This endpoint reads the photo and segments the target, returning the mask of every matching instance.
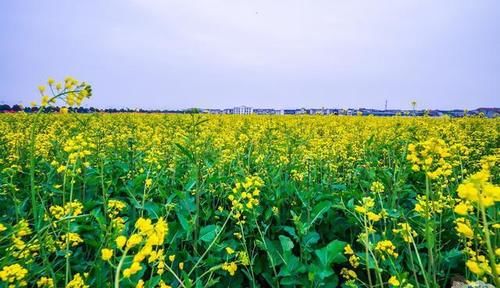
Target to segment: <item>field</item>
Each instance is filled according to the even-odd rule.
[[[388,287],[445,287],[456,281],[483,281],[499,287],[499,203],[500,119],[408,117],[379,118],[370,116],[264,116],[133,114],[75,114],[71,113],[35,114],[0,114],[0,287]]]

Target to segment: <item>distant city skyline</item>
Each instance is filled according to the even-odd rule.
[[[474,109],[484,107],[500,107],[500,2],[492,0],[467,1],[463,0],[451,1],[412,0],[406,1],[305,1],[301,0],[253,1],[114,0],[104,1],[37,1],[0,1],[0,104],[27,104],[40,98],[36,87],[51,77],[60,80],[68,75],[92,84],[94,95],[84,106],[103,108],[182,109],[194,107],[220,109],[241,106],[281,109],[294,108],[361,108],[384,109],[386,99],[388,109],[412,109],[411,101],[417,101],[417,109]]]

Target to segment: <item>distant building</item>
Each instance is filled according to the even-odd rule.
[[[321,109],[311,108],[313,109],[308,109],[307,114],[316,115],[321,115],[325,114],[323,108]]]
[[[253,109],[253,114],[262,115],[276,115],[280,114],[280,110],[270,109],[262,109],[258,108],[260,109]]]
[[[222,114],[225,112],[221,109],[206,109],[202,112],[206,113],[211,114]]]
[[[283,111],[283,115],[293,115],[298,114],[297,111],[297,109],[284,109]]]
[[[238,107],[234,107],[233,110],[233,114],[244,115],[248,115],[253,113],[253,108],[251,107],[244,106],[240,106]]]

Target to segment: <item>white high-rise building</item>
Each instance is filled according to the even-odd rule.
[[[253,114],[253,108],[251,107],[244,106],[240,106],[238,107],[234,107],[233,110],[233,114],[247,115],[252,114]]]

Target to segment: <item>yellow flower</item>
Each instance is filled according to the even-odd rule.
[[[135,228],[137,228],[140,232],[140,233],[148,235],[149,234],[154,231],[154,226],[152,223],[151,219],[146,219],[141,217],[141,218],[138,219],[135,224]]]
[[[347,244],[344,248],[344,254],[349,255],[355,254],[354,253],[354,252],[350,244]]]
[[[348,269],[344,267],[344,268],[341,269],[341,272],[340,272],[343,277],[343,278],[348,280],[351,279],[356,279],[357,277],[357,273],[356,275],[355,271]]]
[[[235,251],[230,247],[226,247],[225,249],[228,255],[229,254],[230,255],[234,253]]]
[[[357,268],[359,265],[359,257],[358,257],[355,255],[351,255],[349,258],[349,262],[353,268]]]
[[[40,85],[39,87],[38,85],[38,89],[41,94],[43,94],[45,90],[46,87],[44,85]]]
[[[370,211],[365,215],[367,215],[369,220],[375,222],[379,221],[381,218],[382,217],[378,214],[374,213]]]
[[[376,245],[375,250],[381,253],[381,255],[382,259],[386,259],[384,254],[390,255],[388,256],[398,257],[398,253],[396,252],[395,251],[395,247],[396,248],[393,243],[389,240],[380,240]]]
[[[396,287],[400,286],[400,282],[399,281],[395,276],[391,276],[388,281],[388,285],[389,284],[395,287]]]
[[[236,271],[237,271],[237,266],[235,262],[231,262],[229,263],[225,262],[222,266],[222,269],[226,271],[232,276],[234,276]]]
[[[473,273],[479,276],[480,276],[485,273],[484,272],[483,270],[482,270],[477,262],[472,260],[468,260],[466,263],[467,268]]]
[[[171,255],[168,257],[170,262],[174,262],[176,257],[175,255]]]
[[[140,279],[137,284],[136,287],[137,288],[143,288],[145,283],[144,282],[142,279]]]
[[[66,166],[62,165],[57,168],[57,172],[60,173],[64,172],[66,170]]]
[[[14,264],[9,266],[4,266],[0,272],[0,279],[5,282],[12,284],[17,282],[18,283],[23,283],[23,279],[25,278],[29,271],[22,266],[18,264]],[[12,285],[13,288],[16,285]],[[27,286],[25,285],[20,285],[23,286]]]
[[[101,250],[101,256],[102,260],[107,261],[112,258],[113,254],[113,251],[114,250],[105,248]]]
[[[121,249],[125,244],[127,240],[128,239],[124,236],[118,236],[115,240],[116,243],[118,248]]]
[[[399,229],[393,229],[393,232],[396,233],[400,234],[405,242],[410,243],[412,243],[413,239],[413,238],[417,236],[417,234],[411,227],[408,223],[398,223]]]
[[[137,234],[132,234],[127,241],[126,247],[127,246],[128,250],[129,249],[141,243],[143,239],[141,235]]]
[[[65,242],[67,241],[72,247],[75,247],[84,242],[82,238],[81,238],[79,234],[72,232],[70,232],[61,236],[62,241]],[[66,243],[62,243],[61,247],[65,247]]]
[[[242,252],[238,252],[238,259],[242,265],[246,266],[250,265],[250,260],[248,255],[246,251],[240,251]]]
[[[462,235],[468,238],[472,238],[474,237],[474,233],[470,226],[465,223],[461,222],[457,222],[456,225],[456,231]]]
[[[77,216],[82,214],[83,210],[83,204],[77,200],[71,202],[69,202],[64,205],[65,213],[66,215]]]
[[[179,265],[179,269],[182,270],[184,269],[184,262],[180,262]]]
[[[465,199],[482,206],[486,208],[492,206],[497,202],[500,202],[500,187],[493,184],[489,182],[490,175],[489,166],[487,165],[483,165],[483,169],[467,178],[457,189],[458,194],[460,198]]]
[[[49,100],[50,100],[49,96],[45,95],[43,96],[42,97],[41,102],[41,106],[47,106],[49,104]]]
[[[454,212],[458,214],[463,216],[467,215],[470,208],[470,206],[463,202],[457,204],[454,209]]]
[[[66,288],[87,288],[90,286],[86,285],[85,284],[84,280],[81,276],[80,273],[76,273],[73,278],[66,286]]]
[[[152,183],[152,179],[149,178],[145,180],[145,185],[147,188],[151,187]]]
[[[8,229],[1,223],[0,224],[0,232],[2,232]]]
[[[123,275],[125,278],[129,278],[131,276],[135,274],[141,270],[142,270],[142,267],[139,262],[136,262],[134,261],[131,266],[123,271]]]
[[[385,187],[384,186],[381,182],[377,181],[373,182],[370,188],[370,192],[371,191],[375,193],[380,193],[384,192]]]
[[[54,286],[54,282],[52,278],[45,277],[41,277],[36,283],[38,288],[53,288]]]
[[[162,288],[172,288],[172,286],[168,285],[163,282],[163,280],[161,280],[159,284],[159,287]]]
[[[115,217],[127,207],[126,203],[122,201],[114,199],[110,199],[107,204],[108,211],[108,215],[110,218],[114,218]]]
[[[368,211],[367,210],[365,207],[356,205],[355,207],[355,211],[359,213],[364,214]]]

